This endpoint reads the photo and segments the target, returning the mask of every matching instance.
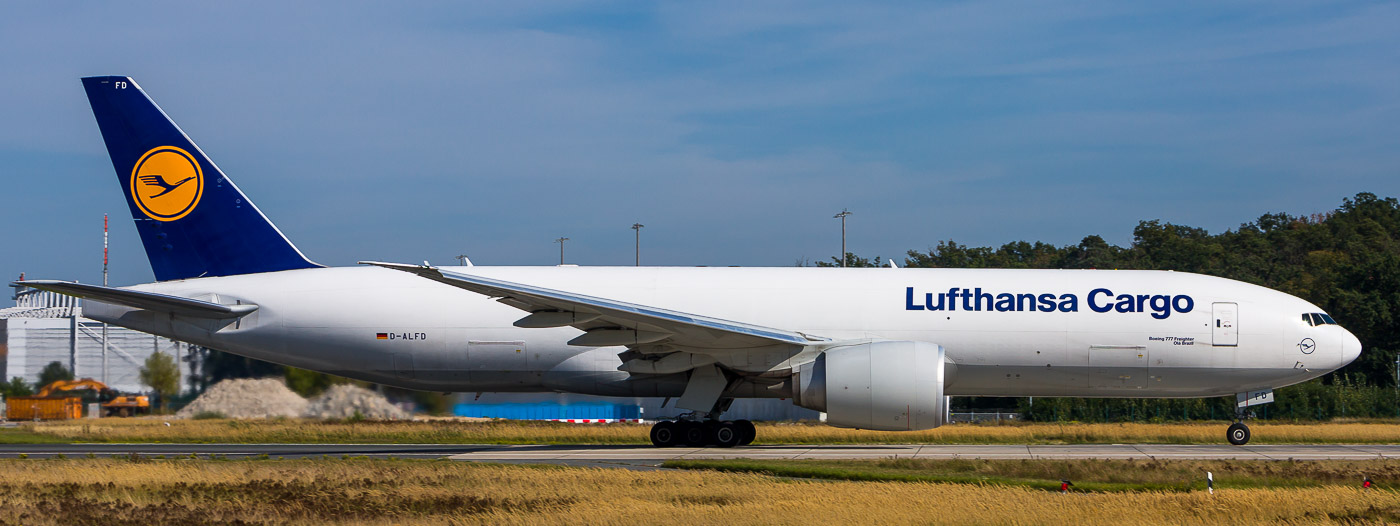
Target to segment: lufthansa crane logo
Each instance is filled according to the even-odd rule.
[[[134,202],[146,216],[159,221],[175,221],[189,214],[199,203],[203,188],[203,175],[199,164],[189,152],[175,146],[160,146],[147,151],[136,163],[133,169],[129,188]]]
[[[1300,351],[1304,354],[1310,354],[1314,352],[1316,348],[1316,342],[1311,338],[1305,338],[1297,344]]]

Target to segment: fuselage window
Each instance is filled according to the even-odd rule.
[[[1323,325],[1326,323],[1323,318],[1321,314],[1315,313],[1311,313],[1312,320],[1314,325]]]
[[[1310,314],[1305,313],[1303,314],[1302,315],[1302,321],[1306,324],[1313,327],[1314,323],[1312,321]]]
[[[1337,323],[1330,315],[1323,313],[1322,312],[1321,316],[1326,323],[1336,325]]]

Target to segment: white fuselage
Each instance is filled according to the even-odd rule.
[[[945,394],[995,396],[1204,397],[1281,387],[1314,378],[1348,364],[1361,350],[1355,337],[1338,325],[1311,325],[1301,315],[1323,310],[1299,298],[1244,282],[1187,273],[1148,271],[937,269],[598,267],[476,267],[446,270],[836,339],[872,338],[931,342],[943,346],[951,367]],[[582,332],[573,328],[517,328],[511,324],[527,313],[487,297],[402,272],[374,267],[310,269],[164,282],[131,288],[227,304],[252,302],[259,310],[225,326],[152,315],[123,307],[92,303],[85,309],[92,318],[263,360],[408,388],[438,391],[553,391],[622,396],[679,396],[686,383],[683,374],[641,379],[618,370],[621,347],[588,348],[565,345]],[[734,396],[776,396],[757,390]]]

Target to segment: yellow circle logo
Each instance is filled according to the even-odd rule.
[[[148,217],[160,221],[173,221],[182,218],[194,209],[202,196],[203,183],[202,170],[193,156],[183,149],[172,146],[160,146],[147,151],[136,163],[132,172],[130,187],[133,201]]]

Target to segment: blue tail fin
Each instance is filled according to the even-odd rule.
[[[157,280],[162,281],[200,277],[245,274],[318,267],[307,259],[129,77],[84,77],[82,81]]]

